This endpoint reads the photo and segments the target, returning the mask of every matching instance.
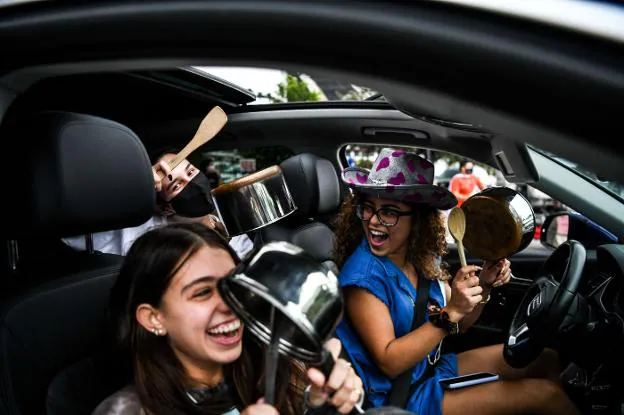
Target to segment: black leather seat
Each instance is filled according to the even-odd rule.
[[[8,414],[55,414],[90,413],[102,399],[129,381],[126,362],[110,355],[106,312],[109,294],[122,260],[122,256],[72,251],[58,240],[63,237],[139,225],[150,218],[154,204],[153,179],[147,154],[140,140],[131,130],[115,122],[97,117],[73,113],[45,112],[25,120],[3,132],[9,171],[19,173],[19,181],[14,188],[11,203],[6,204],[12,220],[7,227],[7,238],[19,241],[20,256],[17,270],[5,277],[15,281],[3,288],[0,309],[0,398]],[[57,241],[53,255],[49,255],[50,241]]]
[[[340,182],[333,164],[328,160],[309,153],[303,153],[291,157],[280,164],[296,205],[298,209],[289,216],[273,224],[259,230],[255,240],[256,245],[272,241],[288,241],[303,248],[316,259],[322,262],[330,260],[333,248],[334,232],[321,218],[329,217],[336,212],[340,204]]]

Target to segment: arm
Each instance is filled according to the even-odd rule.
[[[394,326],[388,309],[384,303],[365,289],[354,287],[345,288],[346,312],[355,330],[361,338],[364,345],[375,361],[381,371],[389,377],[394,378],[406,370],[411,368],[426,357],[429,352],[446,336],[446,332],[428,322],[415,330],[402,337],[396,338],[394,334]]]
[[[476,184],[479,188],[481,190],[482,190],[486,187],[485,186],[482,182],[478,177],[474,176]]]

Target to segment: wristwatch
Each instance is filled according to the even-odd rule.
[[[451,321],[449,315],[443,308],[439,313],[433,313],[429,315],[429,320],[433,325],[446,331],[450,335],[455,335],[459,334],[459,323]]]

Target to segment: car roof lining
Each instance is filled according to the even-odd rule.
[[[365,129],[378,129],[396,145],[408,145],[460,154],[498,169],[489,140],[496,136],[490,133],[458,130],[422,120],[392,108],[390,103],[366,102],[349,103],[345,102],[322,102],[290,105],[233,107],[229,122],[223,132],[208,145],[209,149],[224,149],[272,145],[285,145],[298,152],[305,148],[319,152],[321,146],[328,146],[327,155],[336,151],[337,140],[344,143],[357,142],[374,144],[380,141],[379,136],[363,134]],[[171,143],[172,137],[179,137],[178,144],[183,147],[186,137],[191,137],[208,106],[223,103],[206,101],[205,97],[196,97],[186,91],[178,91],[171,85],[153,84],[140,78],[129,80],[126,74],[114,71],[120,67],[133,72],[150,67],[144,61],[135,65],[112,62],[96,70],[92,63],[86,66],[93,72],[85,72],[83,64],[73,66],[63,65],[66,73],[51,69],[47,78],[42,70],[25,70],[25,74],[32,74],[33,86],[18,98],[15,111],[31,111],[35,108],[71,110],[107,117],[128,125],[144,140],[146,147],[159,146],[166,142]],[[522,150],[509,146],[517,157],[509,157],[516,174],[506,177],[508,181],[535,182],[538,177],[530,166],[526,166],[527,159],[516,155]],[[19,79],[21,88],[25,87],[27,76],[5,76],[5,83]],[[109,106],[103,98],[108,94],[119,97],[119,105]],[[145,110],[154,101],[163,110],[157,115]],[[424,132],[428,140],[414,139],[409,131]],[[181,93],[174,100],[166,98],[172,91]],[[138,103],[129,97],[144,96]],[[497,139],[498,143],[514,143],[510,140]],[[19,101],[34,103],[33,109]],[[312,147],[305,145],[311,140],[316,144]],[[172,108],[183,112],[167,113]],[[162,120],[157,124],[152,123],[154,118]],[[124,83],[118,89],[115,82]],[[134,96],[131,88],[137,88]],[[145,93],[154,90],[153,95]]]
[[[3,61],[0,67],[4,82],[14,86],[29,81],[20,68],[42,76],[41,65],[56,72],[101,70],[106,66],[111,70],[154,67],[230,65],[287,68],[348,75],[350,80],[382,92],[391,100],[411,103],[410,112],[481,125],[512,142],[528,143],[573,160],[585,160],[588,153],[599,148],[605,159],[589,158],[586,165],[604,178],[624,182],[624,165],[618,162],[624,151],[613,147],[612,136],[619,121],[621,103],[624,98],[624,78],[620,70],[624,62],[620,44],[537,22],[476,10],[459,9],[454,5],[431,2],[415,2],[388,7],[386,2],[330,2],[320,8],[311,3],[274,1],[256,2],[144,2],[130,7],[96,0],[70,8],[48,3],[26,9],[15,7],[0,25],[0,35],[14,35],[19,41],[3,44],[2,50],[13,59]],[[520,169],[522,163],[530,163],[521,157],[511,157],[517,181],[537,179],[529,169]],[[161,31],[164,18],[169,26],[179,32],[179,36],[170,37],[170,31]],[[255,34],[244,39],[239,36],[242,27]],[[318,44],[323,44],[323,60],[318,58]],[[369,57],[384,55],[383,61],[373,62]],[[45,43],[34,41],[42,36],[50,40]],[[140,37],[135,35],[138,23],[141,27]],[[407,50],[415,59],[405,60]],[[311,32],[317,33],[314,37],[300,36]],[[172,59],[149,59],[168,55]],[[287,29],[291,36],[281,36]]]

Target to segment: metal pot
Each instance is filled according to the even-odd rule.
[[[253,255],[249,255],[228,277],[219,280],[218,289],[223,299],[245,323],[248,330],[264,344],[270,344],[274,335],[277,339],[280,354],[300,359],[314,365],[321,364],[323,359],[323,345],[332,335],[343,314],[344,304],[342,294],[336,274],[327,266],[311,258],[299,247],[287,242],[271,242],[266,244]]]
[[[494,261],[511,256],[525,249],[534,238],[535,230],[535,215],[531,204],[521,193],[506,187],[493,187],[485,189],[467,199],[461,206],[466,218],[466,228],[463,243],[467,251],[474,256],[482,259]]]
[[[212,190],[213,197],[218,215],[223,223],[229,236],[235,236],[252,231],[275,222],[289,215],[297,209],[280,167],[275,165],[225,184]]]

